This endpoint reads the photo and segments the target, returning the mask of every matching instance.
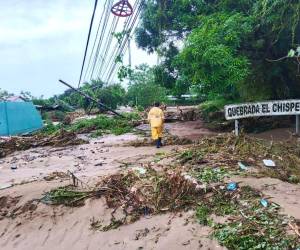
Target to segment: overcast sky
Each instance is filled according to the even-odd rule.
[[[94,0],[52,0],[48,1],[42,0],[0,0],[0,77],[0,88],[11,92],[18,93],[22,90],[29,91],[36,96],[44,95],[48,97],[54,94],[58,94],[67,88],[58,83],[58,79],[63,79],[75,86],[78,81],[89,25],[94,3]],[[133,46],[132,50],[133,58],[133,64],[147,63],[151,65],[155,64],[156,58],[154,55],[149,55]],[[103,9],[104,0],[99,0],[98,10],[95,21],[96,24]],[[121,19],[119,25],[122,26],[124,19]]]

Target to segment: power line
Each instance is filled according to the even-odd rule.
[[[117,56],[120,55],[122,55],[125,47],[129,38],[131,33],[133,33],[133,29],[136,22],[140,14],[142,7],[143,1],[144,0],[140,1],[138,8],[129,28],[129,35],[125,36],[124,40],[122,44],[119,48]],[[111,78],[114,73],[116,66],[117,63],[113,64],[112,64],[106,79],[106,82],[109,82]]]
[[[92,57],[95,47],[98,37],[98,36],[102,22],[104,14],[105,14],[105,7],[107,6],[108,0],[106,0],[104,6],[101,16],[97,29],[96,35],[95,38],[92,49],[90,55],[88,63],[88,66],[86,67],[85,76],[84,74],[84,78],[85,80],[89,69]]]
[[[115,58],[116,57],[117,57],[119,53],[118,51],[122,44],[124,40],[124,35],[121,40],[117,42],[116,42],[115,46],[112,51],[111,55],[109,57],[109,61],[107,62],[107,66],[103,73],[102,71],[102,67],[99,71],[98,74],[99,75],[105,74],[110,67],[113,62],[114,64]],[[125,23],[124,22],[123,32],[125,32],[126,31],[129,24],[131,22],[132,16],[128,16],[130,17],[127,17]],[[136,5],[138,1],[136,1],[133,9],[136,9]]]
[[[103,62],[98,72],[98,76],[102,75],[104,76],[105,74],[109,72],[110,69],[115,62],[116,57],[119,56],[120,52],[119,51],[122,46],[123,43],[126,36],[123,36],[120,41],[116,42],[115,46],[112,51],[113,52],[109,55],[109,59],[107,63],[107,64]],[[128,26],[130,26],[133,15],[132,15],[128,17],[127,17],[125,22],[124,23],[123,31],[124,35],[128,28]],[[139,0],[136,0],[133,9],[137,9],[138,4]],[[104,73],[102,70],[105,64],[108,66],[104,69]],[[105,62],[107,57],[105,55]],[[103,78],[105,77],[101,77]]]
[[[110,51],[111,45],[113,38],[115,32],[119,21],[119,17],[114,16],[114,18],[112,22],[112,25],[109,31],[109,35],[107,39],[101,54],[102,58],[102,62],[98,70],[98,74],[97,74],[99,77],[99,70],[100,72],[102,68],[105,63],[107,56],[109,49]]]
[[[93,65],[90,71],[90,79],[92,79],[92,76],[94,68],[98,60],[99,52],[102,45],[103,39],[107,26],[108,21],[110,16],[110,9],[112,5],[111,1],[107,6],[104,19],[103,25],[101,31],[99,40],[96,51],[94,56],[94,60]]]
[[[88,48],[91,32],[93,24],[95,14],[98,2],[98,0],[95,0],[95,2],[92,16],[89,29],[88,37],[87,39],[85,51],[82,65],[81,70],[80,76],[78,84],[78,88],[80,85],[82,76],[85,62]]]

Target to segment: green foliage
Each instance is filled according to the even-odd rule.
[[[128,120],[135,121],[136,121],[141,119],[140,115],[139,110],[137,111],[126,113],[121,114]],[[119,119],[121,118],[116,118]]]
[[[251,249],[267,249],[271,250],[282,249],[296,249],[299,243],[297,237],[286,233],[286,224],[290,219],[278,213],[278,207],[274,204],[270,203],[268,207],[264,208],[260,203],[260,194],[255,190],[248,186],[240,188],[236,193],[231,193],[225,190],[214,191],[208,200],[204,199],[202,203],[198,205],[196,212],[196,216],[200,224],[212,226],[213,230],[212,236],[219,241],[220,244],[230,249],[236,250]],[[214,222],[210,216],[213,214],[219,216],[224,216],[229,215],[235,220],[227,220],[223,223]]]
[[[51,135],[55,133],[60,130],[61,126],[59,125],[55,125],[50,121],[52,120],[48,120],[46,123],[46,125],[38,132],[44,135]]]
[[[54,189],[46,193],[42,199],[42,203],[43,202],[47,204],[58,205],[64,204],[62,205],[71,206],[76,206],[83,205],[84,203],[84,199],[88,197],[90,193],[91,192],[78,191],[74,190],[71,186],[67,186],[65,187],[60,187],[56,189]]]
[[[201,18],[203,24],[198,28],[193,30],[186,43],[185,47],[176,60],[176,64],[180,70],[187,78],[191,80],[191,83],[200,86],[199,90],[201,94],[212,95],[216,93],[224,96],[233,97],[237,95],[237,88],[245,79],[249,73],[249,62],[246,57],[237,55],[237,51],[242,40],[246,38],[251,30],[251,20],[247,17],[245,17],[240,14],[230,15],[221,13],[210,16]]]
[[[186,32],[187,32],[198,25],[197,18],[199,8],[203,5],[202,1],[196,0],[182,0],[172,1],[158,0],[160,1],[152,0],[147,0],[142,11],[142,17],[141,24],[138,28],[136,32],[136,40],[138,45],[149,52],[153,52],[153,51],[158,49],[160,45],[168,41],[169,37],[183,38]]]
[[[167,90],[163,87],[156,83],[154,78],[153,69],[149,68],[149,66],[145,65],[141,65],[134,71],[129,79],[130,83],[129,84],[127,95],[127,100],[130,105],[135,106],[139,106],[146,107],[152,105],[155,101],[164,102],[166,99]]]
[[[203,112],[208,113],[217,111],[221,109],[226,105],[228,101],[223,98],[219,98],[217,99],[206,101],[200,104],[200,108]]]
[[[124,37],[129,35],[130,34],[130,30],[124,30],[121,32],[117,32],[113,33],[113,35],[117,40],[120,45],[121,43],[121,42]]]
[[[126,94],[125,90],[121,85],[115,84],[114,85],[110,85],[104,88],[103,88],[96,93],[97,98],[100,99],[101,102],[113,109],[116,109],[118,105],[120,105],[124,103],[125,94]]]
[[[209,121],[210,116],[212,113],[219,112],[223,110],[225,105],[230,104],[236,103],[240,100],[229,99],[229,100],[222,97],[216,98],[218,97],[213,97],[215,98],[206,101],[200,104],[199,107],[200,108],[202,113],[202,118],[203,116],[204,120]],[[219,118],[224,119],[224,115],[223,115]],[[218,117],[213,117],[216,118]]]
[[[61,122],[63,122],[66,116],[66,113],[61,111],[54,111],[52,117],[53,118],[58,121]]]
[[[260,0],[190,1],[182,0],[176,1],[148,0],[143,7],[142,21],[136,33],[136,40],[139,46],[149,52],[157,52],[161,57],[162,62],[157,68],[156,77],[161,80],[162,86],[170,86],[172,93],[181,93],[185,90],[189,90],[191,86],[206,99],[210,100],[222,97],[227,100],[233,100],[237,99],[250,101],[266,99],[293,98],[300,98],[299,77],[298,49],[300,42],[300,2],[293,0]],[[172,53],[166,54],[165,51],[173,41],[180,39],[185,45],[179,55]],[[173,47],[180,47],[180,42]]]
[[[91,119],[83,119],[78,121],[73,124],[69,125],[64,125],[62,124],[54,126],[53,123],[48,123],[40,132],[41,134],[50,135],[57,133],[62,127],[65,130],[70,131],[76,133],[91,133],[91,137],[96,137],[111,133],[117,135],[118,135],[130,132],[134,129],[131,121],[138,120],[139,116],[135,113],[126,116],[128,118],[110,117],[104,115],[100,115],[95,118]]]
[[[203,183],[209,184],[210,183],[215,183],[223,181],[224,178],[229,176],[229,174],[227,170],[223,168],[217,168],[205,167],[207,168],[202,168],[197,171],[196,170],[193,174],[197,179]]]
[[[254,203],[256,204],[243,209],[243,214],[249,217],[244,220],[231,222],[224,224],[219,224],[215,226],[216,230],[214,233],[214,237],[223,245],[230,249],[236,250],[261,249],[279,250],[284,249],[295,249],[297,246],[297,240],[294,236],[286,234],[284,227],[284,219],[279,216],[275,217],[273,208],[264,209],[258,205],[260,203]]]
[[[95,118],[91,119],[86,119],[80,120],[75,123],[71,125],[69,129],[74,132],[80,132],[96,130],[107,131],[116,132],[120,135],[119,131],[124,131],[129,132],[130,127],[131,128],[127,119],[117,118],[113,118],[102,115],[100,115]]]
[[[198,206],[196,210],[196,216],[198,220],[199,223],[205,226],[209,225],[210,223],[211,225],[211,222],[209,218],[210,214],[211,214],[210,209],[209,207],[204,204],[202,204]]]
[[[181,163],[184,164],[184,163],[192,161],[194,163],[198,163],[202,161],[203,157],[203,156],[202,152],[200,152],[193,150],[187,150],[183,152],[182,152],[179,157]]]
[[[131,67],[122,65],[118,71],[118,77],[121,82],[125,79],[128,78],[130,78],[133,72],[133,69],[132,71]]]

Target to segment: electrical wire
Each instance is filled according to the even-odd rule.
[[[86,45],[84,56],[82,64],[81,71],[78,84],[78,89],[80,86],[81,80],[83,72],[85,62],[88,49],[89,42],[92,29],[95,13],[97,8],[98,0],[95,0],[95,2],[93,12],[90,23],[89,31],[87,40]]]
[[[108,39],[107,37],[106,42],[102,51],[101,55],[102,59],[102,63],[99,63],[99,66],[97,72],[98,72],[97,75],[98,76],[100,75],[99,72],[105,63],[107,56],[109,49],[110,51],[112,41],[119,21],[119,17],[114,16],[114,20],[113,18],[111,29],[110,28],[108,35],[109,33]]]
[[[96,43],[98,39],[98,36],[100,29],[102,23],[103,17],[105,14],[105,10],[108,3],[108,0],[106,0],[104,6],[101,16],[97,29],[96,35],[94,41],[92,49],[90,55],[88,63],[88,67],[87,65],[84,76],[84,78],[85,80],[89,69],[92,57],[95,47]]]
[[[133,29],[133,27],[139,15],[139,8],[136,12],[136,14],[131,23],[129,22],[128,22],[123,31],[126,31],[127,28],[129,28],[129,33],[125,36],[123,38],[122,42],[121,42],[119,47],[114,58],[114,60],[112,60],[110,65],[108,65],[106,72],[107,72],[106,77],[106,78],[108,82],[110,78],[114,71],[117,64],[116,60],[118,56],[123,56],[124,52],[125,45],[126,45]],[[129,25],[131,27],[128,27]],[[111,58],[113,58],[112,56]]]
[[[131,34],[132,32],[133,34],[135,30],[133,29],[138,18],[141,12],[142,8],[143,0],[139,2],[139,5],[132,22],[129,28],[129,35],[127,36],[125,36],[125,38],[119,50],[117,55],[120,56],[122,56],[124,52],[124,49]],[[115,75],[115,70],[117,63],[112,64],[112,65],[106,78],[105,77],[107,83],[110,82],[111,78]]]
[[[83,69],[85,69],[84,79],[88,79],[91,80],[96,78],[101,79],[107,84],[109,85],[121,67],[119,62],[117,62],[117,58],[124,56],[128,47],[128,41],[132,36],[135,31],[137,25],[136,24],[141,12],[143,3],[146,0],[136,0],[134,4],[134,14],[126,18],[122,31],[124,34],[118,42],[113,40],[115,32],[117,29],[119,21],[119,17],[114,16],[111,22],[110,19],[110,11],[113,1],[106,0],[104,6],[95,37],[89,58],[88,65],[84,68],[85,59],[88,48],[88,42],[87,43],[86,50],[78,87],[81,81]],[[92,29],[91,24],[89,32],[88,41],[89,41],[90,34]],[[110,27],[108,27],[108,23],[110,23]]]
[[[102,71],[104,64],[104,62],[102,66],[99,70],[98,75],[105,75],[110,67],[113,62],[114,64],[115,59],[118,55],[118,47],[122,47],[121,46],[124,40],[124,35],[121,40],[115,43],[115,45],[110,56],[109,55],[109,60],[106,65],[108,66]],[[127,17],[125,22],[124,23],[123,31],[121,32],[126,32],[129,24],[131,22],[132,16],[132,15],[128,17]],[[137,3],[139,1],[136,1],[134,6],[133,9],[134,10],[136,9]]]
[[[106,8],[104,20],[101,31],[100,35],[99,40],[96,51],[94,56],[93,65],[90,70],[89,75],[90,75],[89,79],[91,80],[92,78],[93,69],[94,69],[96,64],[97,64],[99,56],[99,52],[103,42],[103,40],[106,30],[110,15],[110,9],[112,5],[112,2],[110,2],[107,6]]]

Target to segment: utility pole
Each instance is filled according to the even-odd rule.
[[[123,115],[119,113],[107,106],[100,102],[100,100],[98,100],[88,95],[79,89],[77,89],[71,85],[62,80],[59,80],[59,82],[63,84],[76,92],[87,99],[95,103],[100,107],[107,110],[112,112],[112,113],[116,115],[124,118],[124,116]]]

